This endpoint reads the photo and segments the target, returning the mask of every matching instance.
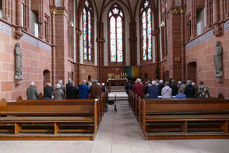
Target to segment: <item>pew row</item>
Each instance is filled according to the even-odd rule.
[[[131,106],[136,118],[141,126],[144,135],[146,139],[150,140],[157,139],[216,139],[229,138],[228,128],[229,114],[229,100],[213,99],[145,99],[137,98],[132,95],[134,97],[129,97],[130,102],[130,106]],[[136,105],[138,106],[136,110]],[[128,95],[131,96],[131,94]]]
[[[103,115],[103,110],[102,106],[103,102],[103,99],[97,100],[90,99],[86,100],[79,99],[69,100],[23,100],[19,102],[7,102],[3,99],[0,103],[0,140],[94,140],[96,136],[99,125]]]

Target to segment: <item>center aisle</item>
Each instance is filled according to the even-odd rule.
[[[161,140],[149,141],[145,140],[142,131],[131,110],[127,101],[117,101],[117,107],[118,111],[116,113],[113,109],[113,106],[109,106],[109,111],[105,114],[95,141],[92,147],[91,153],[228,153],[228,149],[229,140]]]

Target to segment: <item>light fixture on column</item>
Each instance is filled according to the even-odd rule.
[[[165,27],[165,22],[163,20],[161,23],[161,27]]]

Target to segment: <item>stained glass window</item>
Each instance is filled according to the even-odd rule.
[[[117,4],[116,4],[112,6],[111,9],[108,14],[109,20],[109,34],[110,58],[110,62],[114,63],[115,62],[123,62],[123,42],[124,39],[123,34],[123,26],[124,16],[122,11]]]
[[[86,0],[84,4],[83,13],[83,43],[84,60],[91,61],[92,61],[92,51],[93,47],[92,34],[92,10],[90,6],[90,3]]]
[[[146,0],[144,3],[142,10],[141,8],[142,13],[141,18],[142,18],[141,22],[142,22],[142,52],[142,56],[144,61],[153,59],[152,58],[152,13],[149,2]]]

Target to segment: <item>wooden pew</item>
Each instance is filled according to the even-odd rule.
[[[82,99],[58,101],[59,100],[30,100],[18,102],[7,102],[3,99],[0,103],[0,140],[65,140],[93,140],[95,137],[97,132],[99,121],[98,104],[98,100],[82,100]]]
[[[140,100],[139,111],[139,119],[141,122],[141,126],[146,139],[152,140],[153,139],[204,139],[229,138],[228,128],[229,114],[229,100],[213,99],[146,99],[144,100]]]

